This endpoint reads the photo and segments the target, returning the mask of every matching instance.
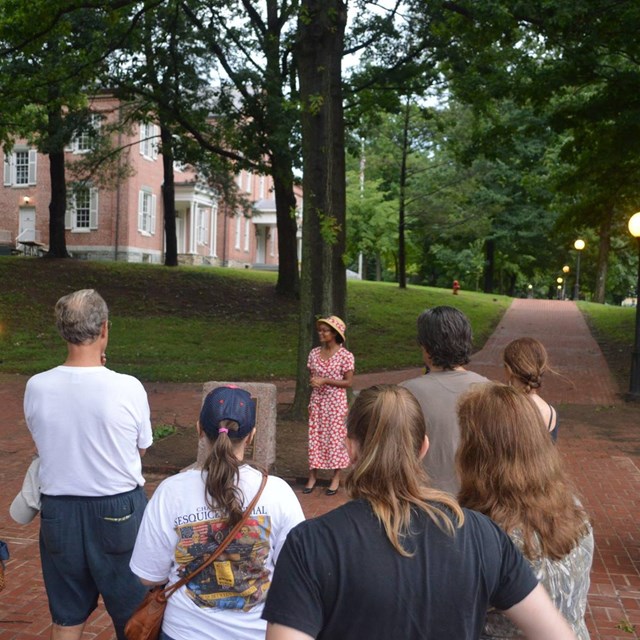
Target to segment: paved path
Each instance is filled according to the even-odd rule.
[[[603,357],[577,308],[572,302],[515,300],[482,351],[475,355],[469,367],[493,379],[502,380],[500,361],[502,349],[514,337],[526,335],[540,338],[547,347],[553,364],[561,376],[550,376],[545,380],[544,397],[556,404],[585,405],[587,418],[580,424],[562,424],[559,445],[568,469],[580,491],[594,523],[596,546],[588,618],[592,640],[619,640],[640,637],[640,535],[638,520],[640,496],[640,432],[595,431],[589,423],[590,412],[612,411],[613,418],[620,399]],[[4,375],[0,379],[0,475],[3,489],[0,498],[0,537],[9,543],[13,557],[7,567],[7,588],[0,595],[0,640],[26,640],[49,637],[49,618],[39,566],[37,520],[27,526],[15,525],[8,515],[8,506],[19,488],[32,451],[32,445],[24,424],[21,408],[25,377]],[[201,398],[201,385],[147,384],[154,423],[190,424]],[[317,490],[310,496],[300,496],[306,515],[311,518],[345,501],[343,491],[331,499]],[[355,387],[359,389],[381,382],[397,382],[422,373],[419,369],[356,376]],[[107,640],[113,637],[108,617],[101,606],[91,618],[83,637]],[[293,391],[292,382],[278,382],[279,402],[290,401]],[[151,491],[160,478],[148,477],[148,486]]]

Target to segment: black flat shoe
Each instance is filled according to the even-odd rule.
[[[325,492],[326,495],[328,496],[332,496],[336,494],[338,490],[339,489],[332,489],[328,488]]]
[[[305,494],[309,494],[314,490],[315,486],[315,485],[311,487],[306,487],[302,489],[302,493]]]

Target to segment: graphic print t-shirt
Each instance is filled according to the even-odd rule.
[[[187,585],[187,594],[199,607],[217,607],[227,609],[240,609],[247,611],[257,604],[265,600],[270,578],[266,562],[269,551],[269,542],[271,535],[270,516],[257,515],[247,520],[238,537],[232,541],[216,561],[193,578]],[[184,525],[177,528],[180,539],[175,554],[175,560],[179,567],[178,573],[181,578],[197,569],[216,549],[219,543],[223,541],[229,532],[224,515],[210,510],[206,523]]]
[[[290,487],[278,478],[270,477],[258,504],[235,538],[215,562],[201,572],[169,599],[163,626],[166,633],[175,638],[205,638],[246,639],[263,637],[265,626],[260,616],[269,586],[275,561],[289,530],[304,518],[298,501]],[[225,512],[206,505],[204,484],[200,470],[191,470],[167,479],[156,490],[146,510],[131,561],[131,568],[137,575],[151,581],[163,581],[168,575],[170,584],[194,571],[212,554],[229,533]],[[250,467],[242,466],[239,484],[247,504],[259,489],[262,474]]]

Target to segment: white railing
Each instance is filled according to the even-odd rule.
[[[40,243],[41,241],[40,239],[41,235],[40,231],[32,229],[26,229],[19,233],[16,237],[16,244],[21,243],[32,242]]]

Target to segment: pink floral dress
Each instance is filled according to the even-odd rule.
[[[330,385],[325,385],[312,389],[309,407],[309,469],[341,469],[350,466],[350,461],[344,441],[346,437],[346,419],[348,408],[346,389]],[[320,357],[321,347],[316,347],[310,351],[307,364],[311,377],[322,377],[334,380],[342,380],[347,372],[354,371],[354,355],[342,346],[330,359],[326,360]]]

